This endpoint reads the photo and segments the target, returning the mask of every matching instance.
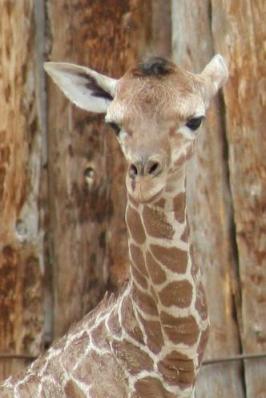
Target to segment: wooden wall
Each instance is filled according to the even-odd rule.
[[[265,6],[263,0],[107,0],[103,2],[95,0],[22,0],[18,2],[3,0],[0,19],[0,229],[0,351],[4,353],[35,356],[49,345],[55,337],[62,335],[73,321],[79,319],[99,301],[106,289],[116,290],[127,276],[127,246],[124,219],[125,198],[124,177],[125,165],[116,141],[103,124],[101,116],[89,115],[72,106],[45,76],[42,67],[44,60],[66,61],[89,65],[101,72],[118,77],[139,57],[150,54],[169,56],[193,72],[199,72],[215,53],[220,52],[227,60],[230,72],[229,82],[210,108],[206,125],[198,141],[195,159],[191,162],[188,183],[190,198],[189,208],[198,262],[204,270],[212,328],[206,359],[232,356],[242,353],[266,352],[266,216],[266,156],[266,139],[263,135],[265,99]],[[224,398],[266,398],[265,359],[205,365],[198,380],[197,398],[209,396]],[[0,378],[15,372],[28,364],[23,358],[11,359],[0,356]]]
[[[42,149],[43,141],[43,132],[39,107],[40,100],[38,96],[39,84],[36,78],[37,66],[35,59],[34,26],[34,8],[33,1],[22,1],[18,2],[4,1],[1,5],[0,28],[0,178],[0,352],[20,354],[29,353],[35,355],[39,352],[43,333],[44,318],[43,277],[45,264],[44,257],[43,233],[42,176],[42,170],[45,154]],[[0,359],[0,373],[2,377],[24,366],[24,360]]]

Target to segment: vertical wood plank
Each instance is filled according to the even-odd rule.
[[[126,231],[124,220],[125,202],[125,188],[124,179],[125,165],[117,143],[111,131],[103,123],[103,117],[81,111],[72,106],[49,80],[48,84],[49,122],[49,168],[50,196],[50,219],[52,235],[52,260],[54,271],[55,304],[54,325],[54,336],[62,335],[74,319],[78,319],[98,302],[107,287],[114,289],[126,278],[128,261]],[[144,49],[144,44],[149,34],[149,2],[142,3],[138,0],[117,1],[109,0],[104,2],[79,0],[55,2],[48,0],[48,13],[51,49],[49,59],[56,61],[68,61],[90,66],[103,73],[119,77]]]
[[[152,22],[152,27],[151,38],[150,43],[147,43],[147,54],[149,51],[153,55],[167,58],[171,57],[172,49],[172,31],[171,8],[171,1],[159,0],[154,0],[151,2]]]
[[[240,348],[239,343],[238,329],[235,317],[234,298],[234,249],[231,244],[230,192],[228,188],[227,171],[226,146],[223,128],[223,119],[221,99],[217,97],[209,110],[206,124],[197,142],[195,159],[191,162],[188,182],[189,202],[189,213],[192,224],[192,232],[194,236],[195,255],[204,275],[209,307],[211,326],[210,337],[205,358],[216,358],[239,353]],[[174,60],[189,70],[200,72],[214,54],[211,26],[211,11],[209,1],[199,1],[193,0],[180,1],[172,0],[173,53]],[[244,397],[241,375],[241,368],[236,362],[224,365],[215,365],[203,367],[197,383],[196,394],[197,398],[209,396],[218,397]]]
[[[40,351],[43,328],[43,298],[42,281],[44,269],[43,242],[44,231],[40,224],[40,214],[43,205],[39,202],[40,186],[40,178],[42,166],[42,146],[43,132],[36,105],[36,67],[34,55],[34,2],[29,0],[16,2],[5,0],[1,2],[0,35],[0,107],[1,111],[0,124],[0,352],[21,354],[38,355]],[[0,362],[0,379],[20,370],[25,365],[24,361],[3,359]]]
[[[238,253],[239,274],[242,291],[242,307],[240,308],[242,321],[242,341],[243,351],[249,353],[257,353],[266,352],[266,319],[265,315],[266,293],[266,234],[265,230],[266,220],[266,191],[265,180],[266,176],[265,95],[265,54],[266,32],[265,20],[266,14],[266,5],[264,1],[258,0],[226,0],[222,1],[212,0],[213,12],[213,29],[216,48],[226,56],[230,70],[230,79],[224,91],[226,110],[226,131],[229,144],[229,162],[230,180],[233,199],[235,228]],[[246,361],[245,367],[247,398],[259,398],[266,397],[266,382],[265,378],[266,360]]]

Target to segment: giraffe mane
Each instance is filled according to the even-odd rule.
[[[146,60],[140,63],[134,68],[131,71],[132,75],[138,77],[144,77],[148,76],[157,77],[159,78],[173,73],[176,71],[176,65],[170,61],[164,58],[160,57],[151,57]]]

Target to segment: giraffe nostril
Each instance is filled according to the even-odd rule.
[[[146,170],[148,172],[146,173],[150,175],[157,176],[161,171],[161,166],[159,162],[157,161],[151,161],[149,162],[148,162]]]
[[[148,176],[153,177],[157,176],[161,173],[162,169],[162,166],[160,162],[156,160],[149,160],[145,162],[144,160],[140,160],[142,161],[137,161],[131,164],[129,167],[128,174],[129,172],[129,177],[133,179],[137,177],[141,177]]]
[[[129,168],[129,176],[132,178],[136,177],[138,174],[138,170],[136,166],[137,165],[131,164]]]

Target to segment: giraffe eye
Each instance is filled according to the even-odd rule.
[[[198,129],[200,126],[204,117],[205,116],[199,116],[201,117],[196,117],[192,118],[187,121],[186,126],[187,127],[192,130],[194,131]]]
[[[116,135],[119,135],[121,129],[120,129],[119,125],[113,122],[108,122],[110,123],[107,123],[114,131]]]

